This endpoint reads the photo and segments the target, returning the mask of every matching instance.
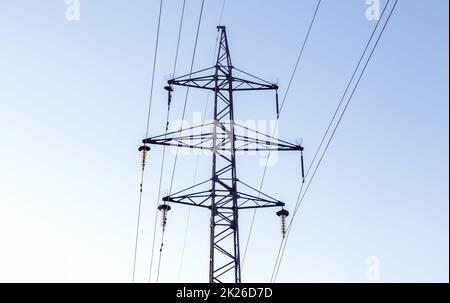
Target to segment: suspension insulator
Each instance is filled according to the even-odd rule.
[[[171,207],[169,205],[165,204],[162,204],[158,206],[158,210],[161,211],[162,225],[164,231],[166,226],[167,222],[167,219],[168,211],[170,211]]]
[[[276,111],[277,119],[279,119],[280,113],[279,104],[278,89],[277,87],[276,92]]]
[[[283,237],[284,238],[286,234],[287,230],[286,225],[286,219],[289,215],[289,212],[287,210],[283,209],[279,211],[275,214],[280,217],[281,221],[281,230]]]
[[[144,169],[146,164],[146,156],[148,152],[149,150],[150,152],[150,147],[145,145],[141,146],[140,145],[139,149],[138,149],[141,154],[141,163],[142,169]]]
[[[170,92],[173,92],[174,90],[172,85],[167,85],[169,86],[165,86],[164,89]]]
[[[174,90],[172,85],[167,85],[169,86],[165,86],[164,89],[168,91],[168,109],[170,109],[170,107],[172,100],[172,93]]]
[[[301,151],[301,168],[302,178],[302,182],[305,183],[305,177],[304,164],[304,160],[303,151]]]

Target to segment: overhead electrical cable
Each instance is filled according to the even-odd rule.
[[[279,114],[275,123],[274,131],[272,135],[273,137],[277,129],[280,115],[283,108],[289,92],[294,78],[296,74],[299,64],[304,52],[305,47],[309,37],[317,15],[319,8],[321,4],[322,0],[319,0],[316,6],[312,19],[310,23],[305,37],[300,48],[300,50],[290,78],[289,83],[283,97],[279,112]],[[243,268],[244,264],[247,254],[248,248],[250,241],[257,212],[257,208],[253,212],[252,218],[248,235],[241,264],[241,269]],[[262,177],[260,182],[259,191],[261,191],[264,183],[267,170],[268,163],[270,156],[270,150],[267,155]]]
[[[275,282],[278,275],[279,270],[292,227],[293,221],[304,198],[320,166],[334,136],[351,101],[373,55],[396,7],[398,0],[395,1],[374,44],[358,78],[342,111],[337,121],[321,155],[315,167],[312,175],[308,182],[304,192],[302,194],[302,185],[297,200],[296,206],[287,230],[286,238],[281,241],[280,247],[277,259],[272,273],[271,282]],[[390,2],[389,0],[386,4],[368,43],[370,43],[376,31]],[[362,57],[364,57],[367,49],[366,47]],[[356,69],[358,69],[361,63],[359,63]],[[352,77],[351,83],[354,77]]]
[[[178,33],[176,49],[173,70],[172,77],[175,77],[176,69],[178,61],[180,43],[181,39],[183,25],[186,5],[186,0],[183,0],[179,25],[178,29]],[[152,248],[150,261],[149,282],[151,282],[152,271],[153,267],[154,251],[156,235],[157,226],[158,218],[158,210],[156,206],[155,208],[154,225],[153,229],[152,244]],[[159,204],[161,193],[163,174],[165,163],[166,150],[166,146],[163,146],[162,161],[160,172],[158,190],[158,195],[156,203]],[[171,104],[169,102],[166,118],[165,137],[169,129],[170,109]]]
[[[190,69],[190,75],[193,69],[197,48],[199,35],[201,24],[204,6],[204,0],[202,0],[201,5],[198,21],[196,34],[194,47],[192,57]],[[159,278],[161,262],[163,248],[164,242],[165,229],[163,228],[161,237],[161,241],[159,257],[158,262],[157,276],[156,281],[159,282]],[[176,169],[177,164],[179,147],[177,146],[176,150],[175,159],[173,167],[170,185],[169,191],[169,195],[171,194],[173,185],[174,177]],[[189,93],[189,88],[187,88],[183,108],[182,116],[181,121],[184,121]],[[181,136],[182,128],[181,124],[179,131],[179,135]],[[152,251],[155,248],[153,247]]]
[[[158,50],[161,19],[163,3],[163,0],[160,0],[158,19],[156,35],[156,39],[154,55],[153,62],[151,83],[148,110],[146,128],[146,137],[148,136],[150,121],[150,117],[152,104],[155,73],[156,65]],[[141,212],[142,199],[144,176],[145,157],[143,157],[141,176],[139,191],[139,198],[138,209],[137,222],[135,244],[134,258],[133,265],[133,270],[132,281],[134,284],[135,278],[136,265],[138,245],[140,222]]]

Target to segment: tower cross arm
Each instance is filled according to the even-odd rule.
[[[214,132],[208,128],[214,125],[214,123],[207,124],[189,128],[149,138],[143,140],[143,144],[170,146],[193,149],[199,149],[213,151],[218,153],[223,152],[231,152],[233,147],[233,152],[262,151],[303,151],[304,148],[299,144],[295,144],[284,140],[278,139],[255,130],[249,128],[233,121],[234,133],[229,130],[229,125],[220,122],[220,131]],[[234,136],[234,147],[231,145]],[[216,140],[216,145],[214,146],[214,140]]]
[[[188,74],[169,80],[168,84],[172,86],[180,86],[197,88],[210,90],[229,91],[231,85],[233,91],[273,90],[278,90],[279,88],[277,84],[271,83],[251,74],[232,66],[225,67],[220,65],[208,68],[207,68]],[[230,79],[229,75],[231,70],[233,70],[233,75]],[[219,72],[215,73],[214,71],[216,67]],[[217,80],[217,86],[216,83],[216,78]]]
[[[214,194],[216,201],[215,209],[233,210],[235,208],[243,210],[250,209],[276,207],[281,207],[285,206],[285,203],[278,200],[239,180],[235,180],[247,190],[235,192],[238,203],[235,207],[233,204],[233,200],[230,193],[231,189],[225,185],[231,180],[227,178],[218,178],[217,181],[224,186],[216,189]],[[207,180],[168,196],[163,197],[162,200],[166,202],[211,209],[210,199],[213,194],[211,189],[208,185],[211,180]]]

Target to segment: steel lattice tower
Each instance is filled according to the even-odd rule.
[[[150,138],[144,139],[142,143],[147,144],[174,146],[185,148],[210,150],[212,154],[212,177],[208,180],[163,198],[163,205],[174,203],[204,208],[210,210],[211,214],[210,229],[210,251],[209,282],[214,283],[223,281],[241,283],[241,277],[239,234],[239,226],[238,222],[239,210],[274,207],[284,207],[284,203],[273,198],[246,184],[237,178],[236,165],[236,152],[255,151],[304,151],[302,146],[277,139],[248,128],[234,121],[233,94],[240,91],[269,90],[278,90],[278,86],[270,83],[238,69],[232,65],[226,31],[224,26],[218,26],[220,37],[216,66],[169,80],[166,89],[168,93],[169,107],[172,98],[173,86],[181,86],[214,91],[214,122]],[[276,94],[276,106],[278,115],[278,94]]]

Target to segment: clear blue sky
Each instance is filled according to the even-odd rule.
[[[70,22],[65,20],[65,0],[27,1],[2,0],[0,6],[0,281],[48,281],[131,282],[140,172],[137,148],[145,133],[145,129],[159,1],[81,0],[81,21]],[[382,282],[449,282],[449,189],[448,0],[402,0],[399,4],[296,219],[278,279],[282,282],[365,282],[367,256],[378,256]],[[280,120],[280,137],[290,140],[303,138],[306,161],[310,160],[374,25],[365,18],[365,0],[324,0]],[[223,23],[227,28],[235,65],[271,81],[277,81],[284,93],[299,49],[316,4],[314,0],[292,1],[226,0]],[[160,44],[150,125],[150,134],[163,133],[166,108],[166,94],[162,88],[172,72],[181,0],[164,0]],[[243,281],[264,282],[269,280],[280,239],[279,221],[273,210],[258,213],[243,273]],[[146,173],[136,281],[147,282],[162,149],[153,148]],[[208,271],[208,212],[193,209],[180,281],[206,282]],[[292,210],[299,189],[299,156],[282,154],[277,165],[268,169],[264,191],[285,201]],[[160,282],[176,282],[188,209],[175,205],[169,216]],[[206,1],[194,70],[211,65],[222,0]],[[188,0],[177,74],[188,73],[201,0]],[[274,119],[272,94],[238,96],[236,104],[239,119]],[[256,158],[238,158],[240,178],[254,186],[258,185],[263,169]],[[174,188],[183,188],[192,184],[195,157],[180,157]],[[192,93],[187,112],[202,111],[207,95]],[[209,177],[209,157],[200,159],[198,181]],[[174,98],[173,117],[180,118],[183,96],[182,89]],[[162,189],[167,189],[173,158],[169,155]],[[243,240],[248,230],[250,214],[240,216]]]

